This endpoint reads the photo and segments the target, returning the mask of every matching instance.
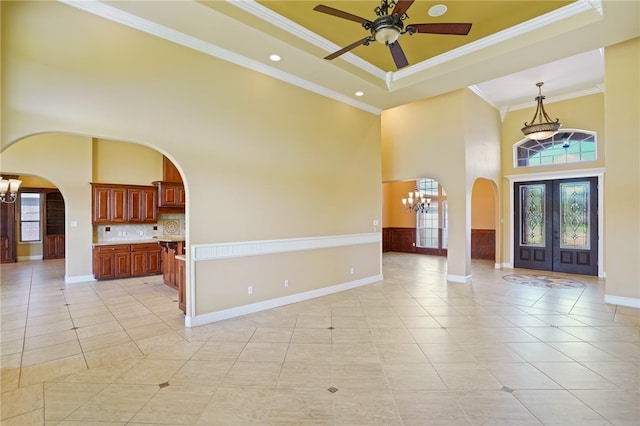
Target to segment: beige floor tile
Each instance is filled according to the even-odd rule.
[[[333,376],[332,385],[338,389],[350,392],[355,392],[370,391],[373,389],[385,389],[388,387],[384,372],[380,364],[376,363],[340,364],[334,362],[333,369]]]
[[[75,330],[69,329],[33,337],[29,337],[25,339],[25,345],[24,350],[27,351],[69,342],[77,341],[78,338]]]
[[[164,424],[175,425],[192,425],[196,423],[206,408],[215,391],[205,387],[198,387],[193,385],[187,386],[177,386],[171,385],[161,389],[136,413],[131,422]]]
[[[495,379],[492,375],[475,363],[432,363],[433,366],[440,377],[451,390],[470,390],[493,389],[500,389],[503,385]]]
[[[192,357],[193,360],[236,360],[246,345],[246,343],[240,342],[210,342],[208,343],[204,343],[196,353]]]
[[[414,391],[398,390],[394,392],[394,398],[404,425],[421,426],[427,425],[440,426],[446,426],[469,425],[471,424],[459,405],[459,394],[455,392],[427,391]]]
[[[606,424],[606,420],[596,412],[569,392],[564,390],[516,390],[513,395],[543,424],[567,425],[599,425]]]
[[[186,361],[181,360],[170,360],[144,359],[134,365],[136,367],[129,370],[115,380],[114,383],[121,384],[144,385],[150,385],[154,384],[158,385],[169,381],[179,369],[183,367]]]
[[[255,332],[251,338],[250,342],[273,343],[286,343],[290,342],[293,333],[293,329],[289,328],[280,328],[260,327],[255,330]]]
[[[559,291],[506,284],[492,262],[472,262],[472,285],[447,283],[445,258],[395,253],[383,254],[384,281],[348,291],[195,328],[184,328],[184,316],[175,308],[175,291],[165,286],[159,276],[72,285],[64,285],[64,261],[28,261],[2,267],[2,392],[13,392],[31,384],[44,388],[44,406],[3,420],[4,424],[73,425],[137,424],[146,426],[188,423],[205,425],[348,424],[459,425],[476,424],[554,424],[554,419],[544,423],[535,411],[567,401],[568,411],[583,406],[597,414],[596,422],[626,425],[639,425],[640,311],[604,304],[604,279],[581,277],[588,285],[578,291]],[[22,357],[28,364],[64,354],[64,344],[82,342],[83,354],[21,367]],[[8,270],[29,269],[27,282],[15,272],[4,274]],[[565,424],[578,424],[565,412],[557,416]],[[584,424],[590,424],[593,418],[576,416]],[[16,351],[24,338],[25,351]],[[65,320],[70,314],[75,330]]]
[[[80,339],[80,344],[84,352],[88,352],[130,342],[132,341],[125,331],[117,331],[110,333],[102,334]]]
[[[20,368],[5,368],[3,364],[3,367],[0,371],[0,394],[8,391],[16,390],[19,386],[20,372]],[[1,397],[0,402],[1,404]]]
[[[70,341],[55,345],[24,351],[22,361],[22,366],[26,367],[63,358],[66,358],[74,355],[81,354],[82,351],[77,340],[75,341]]]
[[[385,363],[383,367],[386,378],[389,384],[389,388],[393,390],[406,390],[410,391],[425,390],[446,390],[447,386],[430,363],[413,363],[409,364],[401,362],[397,363]]]
[[[312,424],[316,425],[325,424],[329,425],[333,416],[332,394],[326,390],[322,389],[277,389],[273,395],[268,416],[270,424]]]
[[[505,345],[511,350],[517,354],[523,359],[528,362],[571,362],[572,359],[551,346],[552,345],[542,342],[531,343],[527,342],[525,343],[506,343]]]
[[[234,360],[219,360],[211,361],[188,360],[184,364],[168,381],[173,385],[186,386],[191,384],[204,387],[213,388],[218,387],[233,365]]]
[[[270,389],[251,388],[247,389],[241,388],[220,388],[216,392],[204,411],[196,424],[200,426],[241,425],[261,425],[268,424],[267,419],[271,404],[271,401],[274,390]]]
[[[44,405],[43,390],[43,384],[37,384],[26,386],[14,390],[3,392],[1,395],[2,400],[1,413],[1,418],[3,425],[6,418],[10,418],[39,409],[42,409]]]
[[[637,401],[640,401],[640,392],[637,388],[633,390],[580,390],[572,391],[573,395],[612,424],[619,425],[635,425],[640,424],[640,406]]]
[[[533,365],[539,370],[566,389],[601,389],[603,390],[616,388],[616,386],[611,382],[578,363],[534,363]]]
[[[333,330],[331,330],[331,340],[334,344],[357,343],[367,343],[372,342],[372,338],[368,328],[343,328],[337,327]]]
[[[400,343],[398,344],[376,344],[376,346],[380,359],[383,363],[423,363],[428,361],[418,344],[412,343]]]
[[[45,362],[22,368],[20,380],[20,386],[27,386],[32,384],[36,384],[80,371],[87,369],[87,364],[82,354],[78,354],[72,356]]]
[[[276,387],[282,366],[281,362],[236,362],[228,372],[220,386],[227,387],[265,388],[272,389]]]
[[[378,424],[393,425],[401,425],[402,422],[391,391],[377,390],[372,389],[369,393],[365,391],[356,393],[339,391],[334,394],[334,402],[335,420],[337,424],[347,424],[374,425]]]
[[[332,379],[332,367],[330,363],[315,363],[313,369],[306,363],[287,362],[283,364],[278,380],[277,385],[278,388],[298,389],[298,388],[321,389],[327,389],[335,384]]]
[[[460,396],[459,401],[460,406],[472,424],[501,425],[540,425],[540,421],[511,393],[500,390],[490,391],[483,391],[467,392]]]
[[[372,342],[364,343],[359,343],[355,342],[351,343],[334,343],[332,346],[332,356],[334,363],[347,364],[351,363],[354,364],[361,362],[367,363],[376,362],[380,362],[380,358],[378,352],[378,348]]]
[[[518,390],[525,389],[536,389],[540,390],[551,389],[559,389],[560,385],[555,382],[528,363],[490,363],[484,365],[485,370],[491,374],[505,387]]]
[[[286,362],[322,362],[320,363],[329,362],[332,360],[332,349],[331,344],[327,343],[314,344],[298,343],[290,343],[286,356]]]
[[[87,365],[91,368],[103,365],[110,364],[114,362],[137,357],[142,357],[143,353],[139,349],[134,343],[130,342],[131,343],[126,343],[112,346],[84,353]]]
[[[73,412],[104,389],[108,384],[72,383],[55,383],[46,387],[44,393],[45,421],[63,420]]]
[[[77,372],[48,381],[48,384],[59,383],[80,383],[103,384],[109,384],[114,382],[119,377],[132,368],[143,359],[141,358],[129,358],[124,360],[111,363],[101,366],[99,366]]]
[[[113,320],[99,324],[90,325],[83,327],[79,327],[76,331],[79,338],[82,339],[116,332],[124,330],[117,320]]]
[[[128,422],[159,390],[158,385],[142,385],[120,384],[113,384],[108,386],[100,392],[91,398],[79,408],[69,415],[68,420],[77,420],[89,422],[105,421],[120,422]]]
[[[39,426],[44,424],[43,413],[43,409],[37,409],[17,416],[2,420],[2,426]]]
[[[283,362],[286,355],[289,344],[287,343],[269,343],[249,342],[245,347],[239,356],[237,360],[244,362],[258,361],[277,362]]]

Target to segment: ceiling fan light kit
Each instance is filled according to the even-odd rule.
[[[521,130],[526,137],[536,140],[542,140],[547,139],[558,133],[559,130],[562,126],[557,117],[555,121],[551,120],[544,107],[543,103],[544,97],[541,92],[541,88],[544,83],[539,81],[536,85],[539,91],[538,95],[535,99],[537,103],[535,112],[530,125],[526,122]],[[536,123],[536,118],[539,121]]]
[[[405,27],[403,21],[408,19],[407,10],[413,4],[415,0],[381,0],[380,5],[373,10],[378,17],[372,21],[347,12],[323,5],[317,5],[313,10],[360,23],[364,29],[370,31],[371,35],[355,42],[325,57],[325,59],[331,60],[361,45],[368,46],[372,40],[388,46],[395,64],[398,69],[405,67],[409,64],[405,54],[398,41],[400,36],[407,33],[411,35],[418,33],[431,34],[466,35],[470,32],[472,23],[444,23],[422,24],[410,24]]]

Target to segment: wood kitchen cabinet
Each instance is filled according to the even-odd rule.
[[[157,223],[158,205],[158,193],[154,187],[132,187],[127,189],[128,212],[127,223]]]
[[[156,243],[139,243],[137,244],[117,244],[98,246],[94,247],[93,254],[93,261],[94,275],[97,280],[102,280],[140,276],[149,275],[156,275],[161,273],[161,247]]]
[[[151,186],[120,185],[118,184],[102,184],[92,183],[92,224],[99,224],[145,223],[157,223],[158,203],[158,194],[156,188]]]
[[[44,213],[45,217],[43,241],[43,259],[59,259],[65,257],[65,209],[64,200],[61,193],[57,190],[53,191],[48,190],[44,192],[44,202],[45,208]]]
[[[177,268],[175,256],[184,254],[184,241],[160,241],[160,245],[162,250],[162,258],[163,280],[166,285],[177,290],[178,290],[178,285],[176,277],[177,272]]]
[[[184,313],[186,313],[186,274],[185,267],[186,269],[185,261],[184,257],[180,256],[175,258],[175,279],[178,292],[178,306],[180,310]]]
[[[183,183],[157,181],[152,183],[157,187],[159,200],[158,204],[160,208],[165,208],[184,209],[186,202],[186,197]]]
[[[116,245],[99,246],[94,248],[94,257],[93,261],[94,275],[97,280],[102,280],[120,278],[125,278],[131,276],[131,256],[130,252],[131,248],[131,244],[118,244]]]
[[[131,245],[131,276],[153,275],[161,273],[161,247],[156,243],[146,243],[144,244],[137,244]]]
[[[0,203],[0,263],[16,262],[17,260],[16,250],[15,219],[15,203]]]

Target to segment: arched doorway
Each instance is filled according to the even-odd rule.
[[[471,205],[471,258],[497,261],[497,226],[498,222],[497,215],[497,193],[495,185],[492,181],[484,178],[478,178],[474,183],[472,190]]]

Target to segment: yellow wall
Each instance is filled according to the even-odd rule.
[[[620,298],[633,302],[640,308],[640,105],[640,38],[605,48],[605,118],[607,126],[605,131],[607,167],[605,178],[605,243],[608,254],[605,259],[607,296],[613,298],[612,303],[619,302],[614,298]]]
[[[471,229],[483,229],[496,230],[496,196],[494,188],[491,181],[484,179],[479,179],[474,183],[472,195],[472,206]]]
[[[411,179],[410,181],[392,182],[383,184],[384,199],[383,201],[384,211],[382,225],[384,227],[405,227],[416,228],[416,218],[414,213],[405,213],[402,206],[401,201],[403,198],[407,198],[409,192],[415,191],[416,181]]]
[[[66,277],[91,277],[91,245],[92,239],[91,208],[91,190],[89,182],[91,181],[91,138],[57,133],[33,136],[13,144],[0,154],[0,162],[10,170],[20,171],[20,174],[33,175],[46,179],[61,191],[65,202],[65,218],[66,222],[65,243],[66,247],[65,270]],[[72,221],[77,222],[78,227],[69,227]],[[40,253],[33,252],[29,255],[42,255],[40,247]]]
[[[551,166],[525,167],[515,168],[513,158],[513,145],[524,138],[521,129],[525,122],[530,122],[536,106],[527,109],[512,111],[506,115],[503,125],[501,156],[503,175],[507,176],[531,174],[547,174],[547,179],[552,179],[554,174],[585,169],[601,168],[605,166],[605,148],[608,138],[605,133],[604,106],[604,94],[595,94],[558,102],[544,104],[547,112],[553,119],[559,118],[565,129],[576,129],[593,131],[597,132],[597,160],[593,161],[563,164]],[[504,223],[502,229],[502,243],[503,251],[502,262],[506,264],[512,264],[511,253],[507,248],[511,247],[513,238],[510,223],[513,208],[510,202],[510,190],[509,183],[505,177],[503,181],[504,189],[501,199],[501,212]]]
[[[500,118],[497,111],[469,90],[461,90],[384,111],[382,115],[382,172],[383,182],[399,181],[428,177],[438,180],[447,193],[449,226],[448,265],[449,277],[458,280],[470,277],[471,254],[471,194],[474,181],[481,177],[498,183],[500,174]]]
[[[11,168],[22,172],[33,148],[31,135],[53,131],[68,133],[47,145],[49,166],[31,165],[27,168],[57,184],[57,177],[75,176],[85,193],[81,203],[69,203],[67,209],[80,208],[81,219],[72,209],[67,217],[90,223],[90,185],[93,179],[115,180],[114,169],[105,170],[99,163],[94,175],[92,139],[138,143],[168,156],[183,174],[187,196],[187,235],[188,245],[368,233],[373,232],[373,220],[381,220],[380,117],[329,99],[281,81],[94,16],[57,2],[2,2],[3,74],[2,142],[3,164],[15,161]],[[91,226],[82,241],[67,242],[67,271],[81,269],[76,275],[91,274]],[[86,145],[69,157],[66,139],[81,138]],[[120,166],[128,184],[137,173],[135,161]],[[196,298],[203,313],[214,305],[205,296]],[[115,146],[98,142],[98,159]],[[369,257],[370,263],[380,269],[379,255]],[[82,160],[71,161],[81,154]]]
[[[162,180],[162,173],[163,161],[162,154],[151,148],[139,144],[100,139],[93,139],[93,182],[139,185],[151,185],[153,181]]]

